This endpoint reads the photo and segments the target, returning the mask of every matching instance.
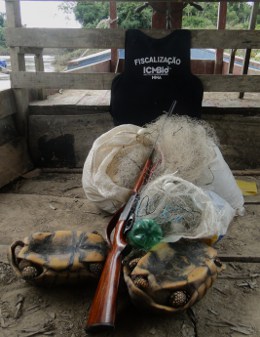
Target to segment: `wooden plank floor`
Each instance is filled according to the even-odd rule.
[[[26,298],[20,319],[11,321],[12,314],[8,317],[3,316],[1,331],[3,337],[15,337],[17,333],[26,327],[32,326],[33,322],[51,316],[55,336],[72,337],[85,337],[82,327],[86,318],[88,309],[94,294],[95,284],[75,288],[68,290],[63,288],[55,289],[41,289],[33,287],[13,278],[11,271],[7,282],[3,268],[8,268],[6,254],[8,246],[12,241],[23,238],[32,232],[39,231],[65,229],[75,229],[87,231],[98,230],[102,234],[110,218],[98,210],[93,204],[86,200],[81,185],[81,173],[58,173],[54,171],[48,173],[40,170],[36,170],[25,176],[12,185],[1,190],[0,197],[0,288],[3,295],[0,301],[0,307],[3,311],[6,305],[13,306],[19,293]],[[213,286],[202,300],[193,307],[197,319],[198,337],[238,337],[244,335],[260,337],[260,290],[259,286],[260,272],[260,249],[259,245],[260,237],[259,231],[260,217],[260,176],[245,177],[241,175],[241,179],[253,179],[258,185],[258,195],[246,197],[246,216],[235,218],[229,229],[228,233],[216,246],[220,256],[231,257],[230,261],[225,263],[226,267]],[[125,337],[132,336],[140,337],[159,336],[195,337],[193,325],[186,314],[177,315],[173,317],[163,317],[136,311],[130,303],[126,293],[123,289],[120,293],[118,313],[118,322],[115,331],[105,336]],[[250,257],[258,258],[258,263],[252,263]],[[31,308],[37,304],[37,310],[31,312]],[[246,263],[240,263],[239,258],[243,261],[246,257]],[[232,255],[237,258],[232,261]],[[2,327],[4,321],[7,327]]]

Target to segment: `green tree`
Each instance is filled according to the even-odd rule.
[[[234,28],[241,29],[247,29],[249,24],[249,20],[251,11],[251,5],[247,3],[228,3],[227,18],[227,28],[234,29]]]
[[[73,10],[76,18],[84,27],[88,28],[92,28],[96,27],[99,22],[103,19],[107,18],[108,17],[109,9],[109,3],[96,2],[90,3],[78,2],[80,3],[77,3]]]
[[[84,27],[93,28],[97,26],[99,22],[108,18],[109,16],[109,2],[95,2],[90,3],[80,2],[75,2],[65,1],[61,7],[64,12],[74,12],[76,18]],[[190,4],[187,4],[183,12],[183,28],[196,29],[209,29],[216,28],[218,13],[218,2],[200,2],[199,5],[204,10],[200,11]],[[152,12],[150,5],[141,11],[137,10],[141,3],[133,2],[118,2],[117,7],[118,23],[119,27],[126,29],[129,28],[137,28],[141,29],[150,28],[151,24]],[[227,28],[232,29],[236,28],[239,29],[247,28],[249,20],[251,9],[250,3],[242,2],[230,2],[227,6]],[[258,24],[260,20],[258,16]]]
[[[4,14],[0,12],[0,27],[4,27],[5,23],[5,19]]]
[[[89,28],[95,28],[103,20],[109,18],[109,3],[96,2],[88,3],[81,2],[77,2],[74,6],[70,3],[61,5],[62,10],[66,12],[73,11],[75,15],[77,21],[81,23],[84,27]],[[135,2],[119,3],[117,4],[118,26],[125,29],[132,28],[136,28],[143,29],[151,27],[151,15],[152,11],[150,7],[145,8],[141,11],[135,10],[141,5]]]
[[[196,29],[209,29],[216,28],[217,21],[218,5],[217,3],[200,3],[200,5],[202,9],[201,11],[194,7],[190,5],[186,6],[183,12],[183,28]]]
[[[127,3],[119,3],[117,10],[118,14],[118,26],[125,29],[135,28],[140,29],[146,29],[151,28],[151,23],[152,9],[149,7],[144,8],[142,11],[138,11],[138,6],[139,8],[140,4],[129,2]]]
[[[218,3],[199,3],[203,10],[199,11],[194,7],[190,5],[187,5],[184,10],[183,21],[183,27],[188,28],[194,29],[207,28],[216,28],[218,15]],[[227,3],[227,14],[226,27],[229,29],[244,29],[248,27],[251,10],[251,5],[248,3]]]
[[[0,11],[0,47],[1,49],[6,48],[7,48],[6,44],[5,33],[5,17],[4,13],[1,13]]]
[[[216,27],[216,23],[215,25],[209,20],[211,19],[200,17],[202,16],[184,16],[183,19],[183,28],[191,29],[202,28],[212,29]]]

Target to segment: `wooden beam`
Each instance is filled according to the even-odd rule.
[[[251,15],[250,14],[249,30],[254,30],[257,22],[257,18],[259,6],[259,2],[254,2],[252,6]],[[244,58],[242,74],[247,74],[250,62],[251,52],[251,48],[247,48],[245,52],[245,56]],[[244,96],[244,92],[240,92],[239,97],[241,100]]]
[[[249,263],[260,263],[260,256],[251,255],[251,256],[232,255],[224,255],[220,254],[218,256],[222,262],[232,262]]]
[[[0,108],[1,106],[0,113],[0,119],[7,116],[12,115],[15,113],[16,113],[16,108],[14,94],[12,90],[11,89],[7,89],[9,90],[0,91]]]
[[[110,0],[109,8],[110,20],[110,29],[115,29],[118,27],[117,22],[117,6],[116,1],[112,0]],[[118,49],[116,48],[111,48],[111,55],[110,70],[111,72],[115,72],[117,68],[118,60]]]
[[[60,73],[52,72],[54,73],[35,72],[20,72],[16,73],[11,73],[12,86],[15,88],[34,88],[57,89],[63,88],[64,89],[79,89],[102,90],[110,90],[112,81],[115,76],[113,73]],[[237,92],[241,91],[260,92],[260,76],[252,75],[197,75],[202,80],[204,87],[204,91],[223,92]]]
[[[149,2],[150,6],[153,8],[154,12],[152,18],[152,28],[155,29],[180,29],[182,26],[182,16],[184,5],[183,3],[179,2],[179,3],[174,1],[173,3],[167,2],[164,3],[160,2]]]
[[[260,176],[260,169],[247,169],[243,170],[232,170],[233,175],[238,176]]]
[[[26,172],[30,168],[32,168],[32,165],[28,157],[27,150],[27,145],[25,139],[21,137],[18,137],[0,146],[0,160],[1,164],[0,169],[0,187],[4,186],[19,176]]]
[[[39,50],[34,56],[35,67],[36,71],[40,71],[44,72],[44,68],[43,53],[43,49]],[[31,92],[31,94],[35,94],[35,99],[39,100],[43,100],[46,99],[47,96],[44,91],[45,90],[39,89],[36,91]]]
[[[21,16],[21,12],[19,0],[14,2],[6,2],[7,28],[14,29],[19,29],[22,27]],[[21,54],[18,48],[11,48],[10,53],[11,59],[11,63],[12,71],[20,71],[25,70],[25,61],[24,54]],[[17,47],[15,46],[9,46],[12,47]]]
[[[8,46],[13,47],[48,48],[90,48],[97,49],[124,48],[125,44],[125,30],[121,29],[90,29],[36,28],[6,28],[6,36]],[[247,48],[256,49],[260,49],[260,30],[251,31],[245,30],[191,30],[192,44],[192,48],[204,48],[243,49]],[[169,34],[169,30],[142,30],[151,37],[158,38],[163,37]]]
[[[13,88],[30,88],[61,89],[81,89],[102,90],[106,90],[111,88],[111,83],[116,74],[112,73],[76,73],[42,72],[21,72],[17,73],[11,73],[11,79]]]
[[[218,16],[217,29],[219,30],[223,30],[226,28],[226,24],[227,6],[227,2],[222,2],[219,2],[218,12]],[[222,48],[218,48],[216,51],[216,57],[214,73],[216,74],[220,74],[222,73],[223,61],[224,49]]]
[[[16,121],[17,128],[22,136],[27,136],[27,113],[29,101],[28,91],[23,89],[18,89],[14,91],[15,100],[17,108]],[[21,17],[20,1],[6,1],[7,29],[21,29],[22,24]],[[13,72],[25,71],[26,68],[25,63],[25,55],[15,46],[10,46],[10,50],[11,68]]]
[[[7,0],[6,3],[6,11],[7,19],[6,24],[7,22],[7,27],[20,27],[22,26],[21,17],[20,2],[16,0],[17,1],[9,1]]]
[[[153,9],[152,18],[152,28],[155,29],[165,29],[166,27],[166,16],[164,12],[161,12],[157,10]],[[158,5],[158,3],[154,3],[154,5]],[[151,5],[153,5],[152,3]]]
[[[169,23],[170,29],[181,29],[182,27],[182,23],[184,4],[182,3],[172,3],[170,9],[170,25]]]

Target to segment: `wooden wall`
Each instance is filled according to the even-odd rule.
[[[79,104],[49,105],[44,104],[40,106],[35,103],[30,105],[29,126],[29,146],[33,161],[38,167],[74,167],[81,168],[93,143],[96,138],[113,127],[112,119],[108,111],[108,105],[109,99],[107,96],[106,102],[99,106]],[[260,107],[251,110],[238,106],[224,110],[220,107],[210,106],[204,106],[202,118],[210,123],[215,129],[220,140],[222,152],[226,160],[232,169],[260,168],[260,135]],[[93,102],[93,97],[89,95],[89,100]]]
[[[29,170],[32,165],[28,157],[27,141],[21,136],[17,130],[16,125],[16,110],[14,94],[12,90],[6,90],[1,92],[0,93],[0,161],[0,187],[1,187],[12,181],[12,180]]]

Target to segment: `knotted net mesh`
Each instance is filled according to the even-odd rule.
[[[178,177],[173,174],[168,174],[159,177],[148,184],[144,187],[140,194],[140,198],[135,211],[135,221],[142,219],[151,219],[161,226],[163,232],[164,240],[173,242],[178,240],[180,237],[187,238],[200,238],[213,236],[219,232],[218,226],[220,217],[210,198],[198,187],[193,184]]]
[[[141,142],[145,141],[155,145],[156,148],[154,162],[158,163],[156,173],[157,176],[164,174],[175,172],[177,176],[189,181],[194,182],[200,175],[207,165],[211,162],[215,155],[214,148],[218,141],[215,131],[207,122],[193,119],[187,116],[181,116],[175,115],[167,118],[167,115],[163,115],[153,123],[148,124],[138,132],[137,140]]]

